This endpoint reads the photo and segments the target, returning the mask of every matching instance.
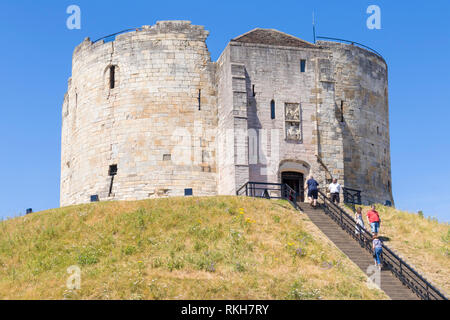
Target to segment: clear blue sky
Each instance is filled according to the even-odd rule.
[[[185,1],[87,1],[73,0],[37,1],[3,0],[0,4],[0,104],[1,108],[0,127],[0,217],[14,216],[24,213],[26,208],[31,207],[36,211],[59,206],[60,149],[61,107],[71,69],[71,58],[74,47],[89,35],[92,40],[127,28],[153,24],[158,20],[181,19],[205,26],[210,32],[208,47],[215,61],[230,39],[257,27],[274,28],[312,42],[311,22],[313,9],[317,18],[317,34],[362,42],[383,54],[389,66],[389,88],[392,167],[394,197],[398,208],[413,211],[423,210],[426,216],[437,216],[440,221],[450,221],[450,21],[450,1],[391,1],[372,0],[270,1]],[[369,30],[366,26],[366,8],[373,3],[381,8],[382,30]],[[81,30],[69,30],[66,26],[66,8],[73,3],[81,8]]]

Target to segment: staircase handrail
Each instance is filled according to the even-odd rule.
[[[447,300],[449,299],[427,280],[402,259],[393,251],[385,245],[383,243],[383,252],[382,256],[383,264],[389,268],[397,278],[423,300]],[[359,234],[354,233],[357,227],[356,221],[346,212],[340,207],[331,201],[323,192],[319,191],[319,194],[323,201],[325,213],[329,215],[334,221],[340,225],[342,229],[351,235],[355,240],[359,241],[362,247],[363,247],[373,254],[372,243],[372,236],[365,228],[358,228]]]
[[[298,195],[298,193],[288,185],[285,183],[279,183],[257,182],[250,181],[243,184],[236,192],[237,196],[244,195],[254,197],[266,198],[270,199],[274,198],[287,200],[296,210],[300,210],[296,200]],[[270,191],[280,192],[280,196],[275,196],[270,193]],[[257,190],[264,191],[260,194],[258,194]],[[243,193],[245,189],[245,194]]]

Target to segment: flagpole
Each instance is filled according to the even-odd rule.
[[[313,33],[314,45],[316,42],[316,36],[315,25],[315,21],[314,10],[312,14],[313,22]]]

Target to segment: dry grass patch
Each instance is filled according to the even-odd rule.
[[[6,221],[0,222],[0,299],[387,299],[385,293],[367,287],[365,274],[343,254],[303,215],[292,209],[286,201],[231,197],[194,197],[158,199],[128,202],[105,202],[54,209]],[[81,272],[81,290],[67,290],[68,266],[79,265]]]

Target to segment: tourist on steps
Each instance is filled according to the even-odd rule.
[[[335,203],[339,204],[340,200],[339,196],[340,192],[341,185],[338,183],[336,178],[334,178],[332,182],[329,186],[328,188],[331,195],[331,200],[334,204]]]
[[[373,238],[372,246],[374,254],[373,256],[375,261],[375,265],[379,268],[381,269],[381,263],[382,245],[382,241],[379,239],[377,234],[375,234],[374,233]]]
[[[367,216],[369,224],[371,227],[371,229],[372,235],[378,234],[380,226],[381,218],[380,220],[379,214],[375,209],[375,205],[373,204],[372,203],[371,208],[367,213]]]
[[[355,213],[355,217],[356,225],[355,234],[359,235],[362,231],[360,230],[365,229],[365,227],[362,215],[362,208],[360,207],[358,207]]]
[[[318,186],[319,186],[318,182],[314,179],[312,175],[311,175],[309,179],[310,180],[307,180],[305,187],[306,188],[308,189],[308,197],[311,205],[312,205],[315,209],[317,205],[318,193]]]

